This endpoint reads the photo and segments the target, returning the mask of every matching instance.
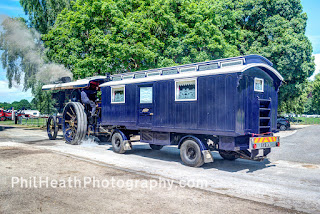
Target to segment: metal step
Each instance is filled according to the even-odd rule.
[[[259,129],[265,129],[269,128],[270,130],[270,126],[259,126]]]

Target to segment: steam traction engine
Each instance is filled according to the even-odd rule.
[[[55,101],[55,107],[56,111],[57,111],[55,115],[50,115],[47,122],[47,131],[49,139],[54,140],[56,139],[59,130],[62,129],[64,137],[67,143],[74,144],[80,144],[84,137],[91,134],[95,135],[101,139],[105,140],[108,138],[105,132],[102,136],[98,129],[101,118],[101,103],[100,99],[96,100],[97,107],[96,116],[92,117],[88,113],[90,110],[89,106],[85,105],[81,103],[81,90],[87,87],[90,87],[90,84],[98,85],[103,83],[107,81],[107,77],[101,76],[92,77],[71,82],[70,78],[63,78],[60,82],[53,84],[43,86],[42,90],[52,90],[52,97]]]

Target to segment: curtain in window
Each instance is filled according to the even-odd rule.
[[[177,90],[178,94],[177,98],[180,99],[184,100],[185,99],[195,99],[195,81],[183,81],[185,82],[181,82],[177,83]]]
[[[124,91],[122,90],[116,90],[115,89],[114,94],[113,102],[123,102],[124,100]]]

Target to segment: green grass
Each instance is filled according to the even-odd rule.
[[[16,125],[13,123],[15,122],[11,120],[7,120],[5,121],[0,121],[0,125]]]
[[[21,124],[15,124],[15,122],[11,120],[1,121],[0,120],[0,125],[21,125],[34,126],[41,127],[46,126],[46,119],[44,118],[40,118],[38,119],[22,119]]]
[[[320,118],[313,118],[301,117],[297,117],[296,119],[298,124],[320,124]]]

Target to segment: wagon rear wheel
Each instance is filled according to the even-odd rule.
[[[56,121],[56,117],[51,115],[48,119],[47,124],[47,130],[48,136],[50,140],[55,140],[57,136],[58,130],[58,126]]]
[[[117,132],[112,135],[111,144],[112,142],[112,148],[114,152],[121,154],[125,153],[124,144],[124,140],[122,136],[119,132]]]
[[[186,165],[194,167],[199,167],[203,165],[204,163],[204,159],[199,146],[193,139],[186,139],[182,144],[180,150],[180,156],[182,160]]]
[[[65,107],[63,113],[63,120],[62,124],[63,134],[66,141],[71,144],[76,145],[81,144],[81,143],[85,136],[87,132],[87,117],[84,111],[84,107],[78,102],[69,102]]]
[[[6,116],[5,118],[4,116],[0,118],[1,121],[5,121],[6,120]]]

